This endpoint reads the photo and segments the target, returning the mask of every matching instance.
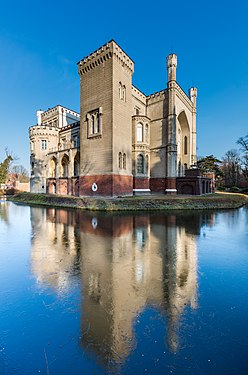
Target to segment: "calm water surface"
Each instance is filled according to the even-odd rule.
[[[37,208],[1,201],[0,206],[0,374],[43,374],[47,375],[104,374],[248,374],[248,208],[222,212],[162,214],[112,215],[65,210]]]

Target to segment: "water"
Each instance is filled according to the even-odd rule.
[[[163,214],[105,214],[24,206],[2,201],[0,209],[0,374],[43,374],[47,375],[104,374],[248,374],[248,208],[219,212]]]

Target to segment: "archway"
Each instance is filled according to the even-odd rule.
[[[182,111],[179,115],[177,119],[177,157],[178,163],[177,168],[178,172],[181,171],[181,173],[185,174],[185,167],[183,171],[182,172],[182,168],[179,168],[183,165],[190,165],[191,161],[190,135],[190,131],[189,124],[185,111]],[[180,167],[179,164],[179,160],[180,162]]]
[[[186,184],[182,186],[182,194],[187,195],[193,195],[194,191],[193,186],[189,185],[190,184]]]
[[[56,177],[56,173],[57,159],[54,157],[53,156],[51,160],[50,158],[49,167],[49,177],[57,178]]]
[[[80,157],[79,152],[77,152],[74,158],[73,171],[73,173],[74,177],[79,176],[80,166]]]
[[[64,155],[61,161],[61,176],[64,177],[68,177],[68,173],[69,159],[68,155],[64,154]]]

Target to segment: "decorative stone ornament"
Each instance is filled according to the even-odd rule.
[[[92,187],[92,191],[95,192],[97,191],[98,187],[96,183],[93,183],[91,189]]]

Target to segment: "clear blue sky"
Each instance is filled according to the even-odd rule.
[[[179,0],[175,1],[159,0],[153,2],[143,1],[86,1],[80,0],[63,1],[49,0],[37,1],[14,0],[1,2],[0,17],[0,161],[4,158],[5,147],[19,158],[19,162],[29,169],[29,149],[28,128],[36,123],[36,110],[41,109],[45,110],[58,104],[79,111],[79,79],[76,62],[111,39],[115,40],[135,62],[135,72],[132,81],[140,90],[147,94],[166,88],[166,78],[165,57],[173,51],[178,55],[177,80],[187,93],[189,86],[196,86],[198,90],[198,118],[197,127],[198,155],[203,156],[213,154],[220,158],[230,149],[237,148],[236,139],[248,133],[248,123],[246,113],[248,105],[248,5],[245,0],[223,1]]]

